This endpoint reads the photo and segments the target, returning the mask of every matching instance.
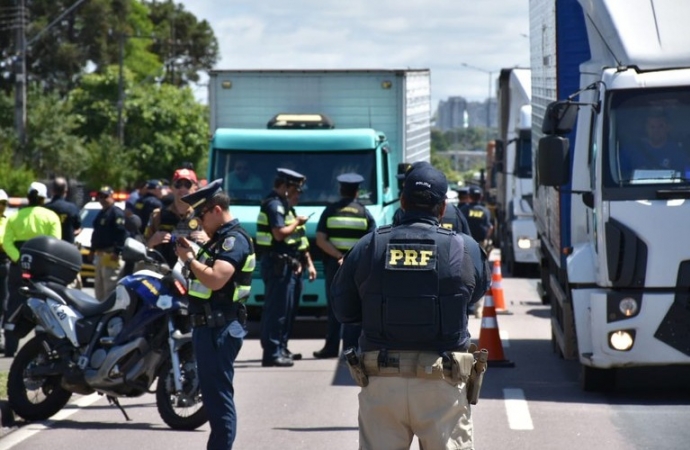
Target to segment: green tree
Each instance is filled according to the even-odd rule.
[[[64,94],[76,86],[87,69],[92,68],[101,72],[120,61],[120,41],[124,39],[124,63],[139,81],[164,76],[179,86],[198,79],[197,71],[212,68],[218,57],[218,46],[214,33],[206,21],[199,21],[180,4],[152,2],[143,2],[139,0],[89,0],[75,8],[64,19],[47,29],[48,25],[75,4],[75,0],[26,0],[26,35],[29,46],[26,53],[28,80],[48,90],[57,90]],[[16,42],[16,31],[21,19],[15,0],[0,0],[0,43],[3,58],[8,62],[13,55]],[[0,88],[9,94],[14,84],[14,76],[7,72],[5,77],[0,77]],[[164,66],[169,69],[174,68],[172,74],[163,72]]]
[[[199,170],[208,150],[208,113],[206,107],[196,102],[190,88],[179,88],[165,84],[157,86],[134,84],[130,71],[125,72],[124,133],[124,146],[114,145],[117,125],[117,68],[113,66],[103,74],[92,74],[85,76],[80,87],[72,92],[70,97],[74,112],[79,118],[80,125],[79,132],[87,138],[92,157],[87,171],[99,174],[107,174],[109,183],[120,188],[144,178],[169,178],[182,161],[192,161]],[[118,166],[109,171],[102,163],[108,164],[118,158]]]
[[[212,69],[218,59],[219,47],[214,33],[209,23],[205,20],[200,21],[191,13],[185,10],[183,4],[176,4],[171,0],[165,1],[144,1],[150,10],[149,16],[155,27],[155,34],[159,37],[153,44],[152,50],[158,54],[165,65],[165,82],[178,86],[182,86],[199,80],[199,71]]]

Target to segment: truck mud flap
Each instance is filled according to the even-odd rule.
[[[549,290],[552,295],[551,307],[552,311],[551,317],[553,334],[563,354],[564,359],[577,359],[577,341],[575,331],[572,304],[567,295],[563,291],[558,281],[554,275],[549,275]]]

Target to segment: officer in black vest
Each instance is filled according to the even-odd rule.
[[[263,199],[257,221],[256,245],[261,257],[261,274],[264,285],[265,292],[261,323],[261,342],[263,350],[262,366],[267,367],[274,366],[289,367],[294,365],[293,359],[288,352],[286,338],[294,308],[298,308],[299,298],[295,295],[302,276],[301,246],[303,234],[299,228],[307,222],[308,217],[296,215],[291,207],[289,198],[293,197],[301,192],[306,179],[304,175],[287,168],[278,168],[273,190]]]
[[[188,289],[190,318],[193,328],[192,340],[197,362],[199,382],[204,404],[208,414],[211,431],[207,445],[208,449],[231,449],[235,438],[237,425],[233,383],[234,373],[234,362],[241,348],[245,334],[246,310],[243,304],[249,296],[252,275],[255,265],[255,257],[251,238],[240,226],[238,220],[233,219],[229,209],[230,199],[222,189],[222,179],[218,179],[196,192],[183,197],[183,201],[192,206],[205,231],[212,238],[194,255],[190,241],[183,236],[176,239],[176,252],[189,272],[189,285]]]
[[[154,210],[162,208],[163,205],[160,199],[162,195],[163,184],[160,180],[152,179],[153,180],[148,180],[145,186],[144,193],[135,203],[133,212],[140,217],[142,224],[140,230],[142,234],[144,233],[149,221],[151,215]]]
[[[325,346],[320,350],[313,352],[314,357],[318,359],[338,357],[339,353],[341,336],[342,335],[343,349],[359,346],[357,341],[361,332],[361,326],[350,324],[342,326],[335,317],[331,305],[332,301],[330,291],[333,279],[340,265],[344,254],[351,249],[360,238],[374,230],[376,225],[374,219],[365,206],[357,200],[359,185],[365,179],[355,172],[338,175],[337,180],[340,185],[341,200],[328,206],[323,212],[317,225],[316,244],[325,253],[323,258],[325,277],[325,284],[328,301],[328,322]]]
[[[491,213],[481,202],[482,195],[480,187],[474,186],[470,186],[469,191],[470,203],[463,206],[461,210],[466,217],[470,227],[471,235],[480,245],[485,246],[493,231],[493,225],[491,221]]]
[[[79,208],[72,202],[66,200],[68,189],[67,180],[62,177],[54,178],[52,189],[52,198],[50,202],[45,204],[45,207],[55,212],[60,219],[62,230],[62,240],[71,243],[75,243],[75,236],[81,232],[81,220]]]
[[[368,379],[359,395],[360,447],[365,448],[407,448],[415,434],[424,448],[472,448],[472,426],[465,380],[470,376],[474,359],[470,353],[465,353],[470,344],[467,311],[468,305],[477,302],[487,290],[491,276],[486,255],[471,237],[440,227],[439,220],[446,208],[447,181],[443,173],[429,166],[412,168],[405,179],[400,202],[405,212],[399,225],[382,227],[361,239],[345,257],[333,283],[333,307],[337,319],[344,323],[362,323],[359,360]]]
[[[464,215],[456,205],[448,204],[444,213],[440,220],[441,226],[445,228],[450,229],[458,233],[470,234],[470,229],[467,221]],[[404,181],[406,174],[410,172],[412,168],[419,167],[432,167],[431,164],[425,161],[421,161],[409,165],[407,171],[403,174],[396,175],[397,179]],[[393,220],[393,224],[397,225],[402,219],[404,212],[402,208],[398,208],[394,214]]]

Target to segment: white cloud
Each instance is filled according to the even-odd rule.
[[[276,0],[251,1],[237,0],[222,3],[215,0],[177,0],[200,19],[210,23],[219,41],[221,57],[217,69],[321,69],[366,68],[377,69],[430,68],[432,76],[432,99],[434,108],[440,99],[459,95],[471,100],[485,100],[489,90],[488,70],[492,72],[492,87],[501,67],[529,66],[529,40],[524,35],[529,32],[528,0],[407,0],[403,2],[390,0],[353,0],[343,1],[295,0],[288,2]],[[463,67],[462,62],[485,71]]]

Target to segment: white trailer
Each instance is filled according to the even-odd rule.
[[[531,69],[509,68],[501,70],[498,82],[497,98],[499,138],[496,142],[493,177],[496,181],[496,215],[497,229],[495,233],[499,238],[502,260],[506,263],[511,274],[515,276],[524,276],[538,273],[539,258],[537,253],[538,241],[532,205],[533,197],[531,123]]]

